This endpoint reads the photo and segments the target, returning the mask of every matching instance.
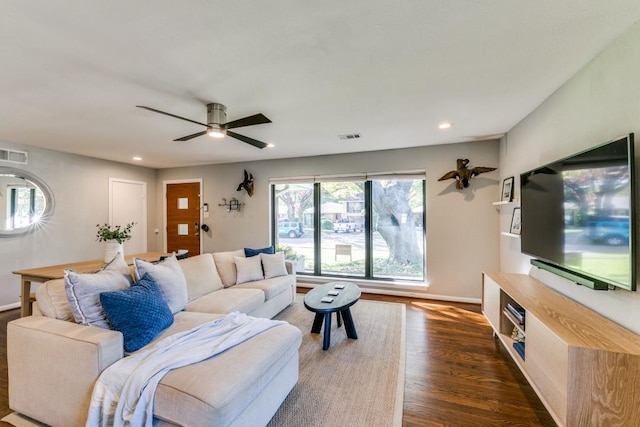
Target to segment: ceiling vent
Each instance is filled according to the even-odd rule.
[[[358,139],[362,136],[358,133],[352,133],[354,134],[350,134],[338,135],[339,139],[343,140]]]
[[[0,162],[5,162],[23,164],[27,165],[28,161],[28,152],[8,149],[0,148]]]

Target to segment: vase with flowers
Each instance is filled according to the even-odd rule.
[[[124,255],[123,244],[132,237],[132,229],[136,222],[132,222],[124,226],[117,225],[112,227],[108,224],[97,224],[98,232],[97,230],[96,240],[100,242],[105,242],[104,261],[107,262],[111,261],[116,255],[119,252]]]

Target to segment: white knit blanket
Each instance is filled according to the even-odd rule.
[[[154,397],[157,386],[165,374],[171,370],[202,361],[226,350],[270,328],[286,322],[251,317],[235,312],[222,318],[203,324],[188,331],[172,335],[158,342],[148,349],[135,353],[116,362],[103,371],[95,384],[90,405],[86,427],[109,426],[152,426]]]

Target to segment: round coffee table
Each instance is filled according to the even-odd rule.
[[[357,302],[361,295],[361,292],[357,285],[347,282],[331,282],[324,285],[314,288],[305,295],[304,300],[304,304],[307,309],[316,313],[311,332],[319,335],[324,320],[324,333],[323,350],[327,350],[330,345],[331,315],[334,311],[337,315],[338,328],[344,319],[345,330],[348,338],[357,339],[357,334],[350,311],[350,307]],[[323,302],[322,299],[326,297],[333,298],[332,302]],[[329,291],[337,291],[338,295],[329,295]],[[343,288],[336,288],[336,286],[343,286]]]

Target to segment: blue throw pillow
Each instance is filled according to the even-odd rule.
[[[157,284],[149,274],[145,274],[140,280],[124,290],[100,293],[100,301],[111,328],[122,333],[124,338],[124,350],[129,353],[137,350],[149,343],[161,332],[173,323],[173,315]]]
[[[245,257],[253,257],[258,255],[261,253],[270,254],[274,254],[275,250],[273,246],[269,246],[269,247],[259,249],[245,248],[244,247]]]

